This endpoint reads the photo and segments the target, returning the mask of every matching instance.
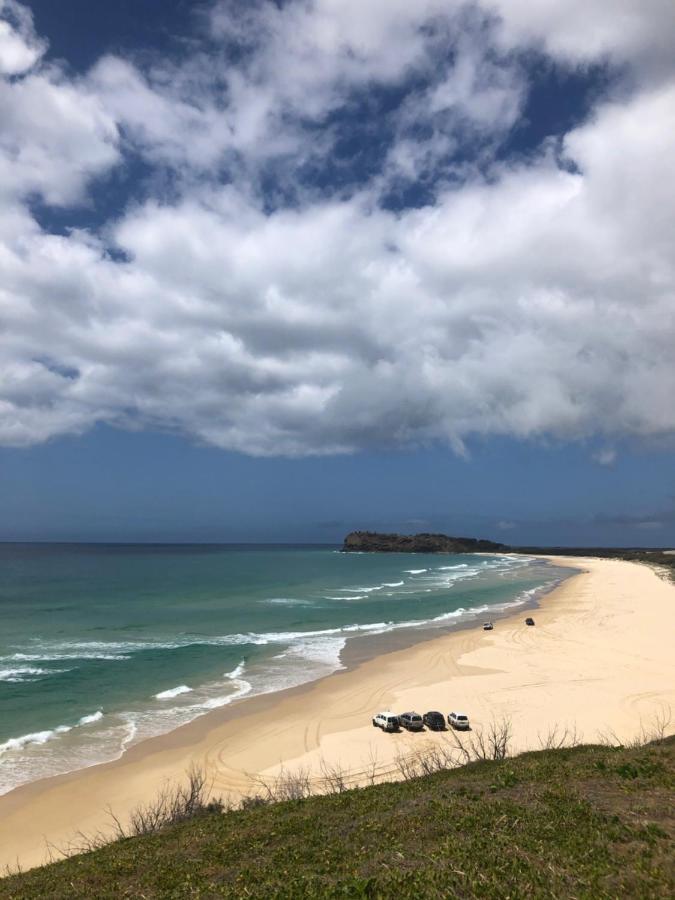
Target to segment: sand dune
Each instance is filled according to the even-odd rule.
[[[622,561],[554,558],[552,562],[584,569],[546,597],[534,614],[536,627],[526,627],[523,612],[499,621],[491,633],[477,628],[457,631],[402,651],[389,653],[311,685],[270,696],[257,697],[210,714],[175,731],[132,747],[120,761],[27,785],[0,798],[0,864],[31,866],[47,857],[47,844],[65,846],[77,831],[92,832],[110,828],[108,805],[122,818],[137,803],[153,796],[166,780],[180,778],[191,762],[206,767],[216,793],[235,795],[251,791],[253,774],[273,778],[280,768],[304,767],[319,779],[322,763],[338,764],[357,780],[375,769],[380,777],[392,777],[396,770],[396,756],[448,738],[441,735],[384,734],[372,727],[371,718],[377,709],[466,710],[476,730],[506,716],[513,725],[513,750],[536,748],[552,727],[575,729],[579,738],[590,743],[611,732],[622,739],[632,738],[675,711],[675,671],[671,641],[675,616],[675,587],[646,566]]]

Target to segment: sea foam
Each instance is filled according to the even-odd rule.
[[[35,676],[42,676],[51,674],[52,670],[35,667],[21,666],[0,669],[0,681],[9,682],[22,682],[35,680]]]
[[[83,716],[78,722],[78,726],[82,726],[95,723],[103,718],[103,712],[100,710],[92,714]]]
[[[227,677],[233,680],[236,680],[241,678],[245,671],[245,662],[243,659],[235,668],[235,669],[228,673],[225,673],[226,677]]]
[[[280,597],[272,597],[259,602],[272,605],[291,606],[307,606],[312,604],[312,601],[304,599]]]
[[[41,745],[59,736],[70,732],[75,728],[90,724],[99,720],[103,715],[102,711],[98,711],[92,714],[81,717],[75,725],[60,725],[52,729],[46,729],[41,731],[29,733],[16,738],[11,738],[0,745],[0,755],[13,751],[21,750],[30,745]]]
[[[188,686],[183,684],[173,688],[162,691],[154,695],[155,699],[162,700],[171,699],[182,694],[189,693],[193,690]]]

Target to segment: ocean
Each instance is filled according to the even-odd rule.
[[[496,555],[346,554],[325,546],[215,545],[94,545],[0,544],[0,794],[31,780],[118,758],[130,744],[168,731],[214,709],[257,694],[277,691],[322,677],[342,667],[345,648],[354,641],[376,653],[386,635],[406,644],[525,605],[570,574],[540,560]]]

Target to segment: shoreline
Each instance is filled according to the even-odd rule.
[[[409,650],[422,644],[478,627],[485,621],[502,621],[522,612],[540,608],[541,602],[568,580],[582,571],[579,566],[559,566],[573,571],[557,578],[554,582],[534,589],[530,596],[503,604],[495,604],[494,608],[472,611],[471,606],[466,612],[466,616],[445,626],[428,624],[411,627],[398,627],[382,633],[364,633],[348,638],[340,654],[341,668],[297,687],[303,688],[344,671],[350,671],[356,667],[390,653]],[[496,554],[475,552],[474,556],[492,557]],[[533,560],[547,560],[543,557],[524,555]],[[359,652],[360,646],[365,648],[363,652]],[[510,555],[517,557],[521,555],[515,553]]]
[[[513,719],[515,751],[535,748],[537,735],[554,725],[580,727],[585,741],[593,740],[604,727],[624,736],[639,725],[634,709],[647,716],[675,702],[675,680],[667,638],[673,616],[675,588],[645,566],[624,561],[569,557],[537,557],[567,568],[580,569],[540,599],[534,630],[522,624],[525,606],[516,607],[489,633],[473,622],[401,649],[385,652],[314,681],[280,692],[254,696],[207,714],[165,734],[139,742],[114,761],[25,784],[0,797],[0,866],[36,866],[47,859],[46,843],[64,848],[78,831],[90,834],[110,830],[109,804],[123,819],[134,806],[152,798],[167,780],[179,780],[192,762],[204,768],[216,794],[236,797],[251,790],[253,774],[273,778],[281,769],[305,768],[318,777],[322,761],[335,762],[354,773],[365,768],[375,752],[379,776],[390,774],[397,752],[411,753],[443,735],[385,735],[373,729],[369,718],[381,707],[449,710],[463,705],[478,728],[503,715]]]
[[[466,629],[473,629],[487,618],[498,621],[513,614],[517,610],[536,609],[540,600],[570,576],[570,569],[553,567],[542,558],[524,554],[497,554],[490,552],[477,552],[472,556],[493,559],[503,556],[512,556],[529,566],[539,564],[541,570],[538,576],[540,585],[514,594],[513,598],[489,607],[477,600],[467,608],[417,622],[409,621],[382,623],[382,630],[369,630],[378,626],[348,626],[342,634],[343,646],[322,672],[306,672],[283,687],[261,683],[260,674],[255,672],[253,682],[249,682],[248,668],[240,675],[242,687],[223,699],[222,703],[209,709],[206,705],[190,717],[182,717],[182,721],[162,723],[163,727],[154,731],[147,730],[136,738],[134,732],[122,738],[122,743],[104,753],[96,746],[88,760],[79,754],[77,744],[70,748],[78,758],[63,748],[57,765],[37,771],[24,770],[22,780],[9,786],[3,783],[0,792],[1,797],[29,784],[71,774],[95,766],[117,762],[135,746],[167,735],[198,719],[209,717],[215,723],[227,711],[240,710],[242,704],[264,695],[283,696],[292,688],[299,689],[388,653],[413,647],[418,644]],[[52,723],[46,728],[35,727],[25,735],[14,735],[13,739],[18,743],[36,733],[57,736],[62,743],[78,738],[77,724],[71,720],[57,726]],[[445,559],[448,554],[438,553],[439,558]],[[238,669],[247,661],[244,657]],[[195,695],[191,689],[189,700]],[[0,746],[0,767],[2,758]]]

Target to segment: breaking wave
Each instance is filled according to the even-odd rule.
[[[20,750],[31,744],[45,744],[52,739],[69,732],[76,728],[91,724],[100,720],[103,715],[102,711],[98,711],[92,714],[81,717],[75,725],[60,725],[54,728],[26,734],[19,737],[9,739],[0,745],[0,756],[8,752],[13,751]]]
[[[23,666],[13,667],[0,669],[0,682],[18,683],[35,680],[37,677],[49,675],[62,670],[53,670],[35,667]]]
[[[155,699],[162,700],[171,699],[179,695],[192,692],[192,688],[186,685],[180,685],[174,688],[162,691],[154,695]]]
[[[307,606],[312,604],[312,600],[294,598],[276,597],[268,598],[260,602],[271,605],[290,606]]]

